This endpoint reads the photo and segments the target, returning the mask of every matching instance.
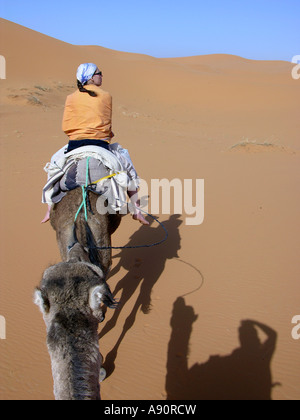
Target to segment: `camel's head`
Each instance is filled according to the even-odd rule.
[[[34,297],[34,301],[39,307],[43,315],[48,331],[51,329],[61,329],[71,331],[88,328],[89,325],[96,325],[104,320],[104,314],[102,308],[102,304],[112,308],[116,308],[116,303],[105,280],[102,270],[100,268],[85,261],[71,259],[68,261],[57,264],[45,270],[40,286],[35,290]]]

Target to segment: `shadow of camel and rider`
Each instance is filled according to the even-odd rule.
[[[138,311],[141,310],[144,314],[148,314],[151,310],[151,293],[154,286],[164,271],[167,260],[174,258],[178,258],[178,252],[181,246],[181,238],[179,232],[179,228],[182,223],[178,215],[172,215],[163,223],[168,233],[168,240],[160,245],[148,248],[127,249],[123,249],[113,258],[120,258],[119,263],[111,270],[110,277],[114,276],[122,267],[129,272],[117,283],[112,295],[116,296],[121,292],[119,300],[118,307],[99,333],[99,340],[111,331],[116,325],[122,310],[137,290],[139,287],[139,294],[130,313],[124,323],[122,331],[113,349],[107,354],[103,365],[107,372],[107,376],[111,375],[114,370],[118,350],[127,332],[131,329],[134,324]],[[149,218],[150,226],[141,226],[139,230],[132,235],[129,242],[126,246],[134,246],[147,243],[155,243],[162,235],[162,231],[160,226],[153,226],[153,220]]]
[[[188,361],[189,343],[193,324],[198,318],[192,307],[186,305],[184,300],[181,296],[174,304],[171,322],[172,331],[168,349],[167,371],[166,382],[167,400],[271,400],[271,392],[273,387],[280,384],[272,384],[271,360],[275,350],[277,338],[277,333],[271,328],[259,322],[251,320],[242,320],[239,330],[240,347],[234,350],[231,354],[223,356],[217,355],[210,357],[208,361],[202,364],[197,363],[188,369]],[[264,341],[260,339],[258,333],[259,329],[267,337]]]

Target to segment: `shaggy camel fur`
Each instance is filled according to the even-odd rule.
[[[100,268],[88,262],[78,260],[85,253],[80,244],[76,244],[70,252],[69,261],[57,264],[45,270],[40,286],[35,292],[35,303],[39,306],[44,318],[47,330],[47,345],[51,360],[54,383],[54,394],[56,400],[100,400],[100,392],[99,377],[102,360],[99,350],[98,337],[98,324],[103,321],[104,315],[101,307],[102,303],[109,307],[114,308],[116,304],[105,280],[104,275]]]
[[[57,240],[63,262],[50,267],[45,271],[39,288],[35,289],[35,303],[39,306],[44,318],[47,330],[47,345],[51,360],[55,400],[79,400],[86,399],[91,400],[100,399],[99,376],[102,360],[99,350],[98,335],[98,324],[105,318],[100,307],[102,303],[111,308],[115,308],[116,304],[106,282],[106,277],[111,265],[111,250],[89,249],[89,246],[106,247],[111,245],[111,235],[118,227],[122,218],[118,215],[101,215],[97,212],[96,205],[97,195],[89,191],[90,210],[88,220],[90,230],[87,234],[84,215],[80,214],[76,222],[76,230],[74,235],[74,217],[82,200],[81,188],[69,192],[52,210],[50,217],[51,224],[56,232]]]

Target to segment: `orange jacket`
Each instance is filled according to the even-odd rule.
[[[66,133],[70,140],[95,139],[110,141],[113,135],[111,130],[112,126],[112,98],[110,94],[99,87],[92,85],[85,85],[86,90],[91,90],[97,93],[97,97],[92,97],[87,93],[81,92],[78,90],[67,97],[64,112],[62,126],[63,131]]]

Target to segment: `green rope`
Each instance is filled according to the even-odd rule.
[[[83,207],[84,207],[85,219],[87,222],[87,188],[88,184],[89,168],[89,163],[90,157],[87,157],[86,166],[86,182],[85,186],[81,186],[83,199],[75,216],[74,222],[76,222],[78,216],[82,208]]]

